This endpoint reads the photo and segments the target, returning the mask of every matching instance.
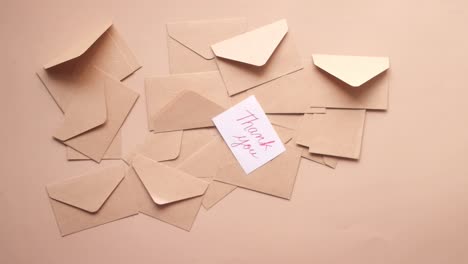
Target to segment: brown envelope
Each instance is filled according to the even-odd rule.
[[[145,79],[145,86],[147,106],[148,125],[150,130],[154,130],[154,123],[151,118],[161,112],[161,110],[178,96],[183,90],[189,90],[197,93],[224,108],[227,108],[231,106],[229,97],[226,92],[224,84],[219,72],[204,72],[200,73],[182,74],[154,77]]]
[[[154,202],[159,205],[163,205],[203,195],[208,187],[208,183],[184,172],[175,168],[170,167],[141,155],[137,155],[132,161],[132,165],[144,186]]]
[[[233,19],[207,20],[199,21],[188,21],[172,23],[167,23],[167,34],[169,61],[170,71],[172,74],[181,73],[217,71],[217,66],[214,60],[215,57],[210,47],[212,44],[245,32],[247,26],[247,22],[245,18],[235,18]]]
[[[139,145],[123,159],[128,165],[132,164],[133,158],[139,154],[149,158],[155,161],[163,161],[176,159],[179,155],[181,146],[183,131],[173,131],[175,132],[157,133],[148,133],[148,134],[143,144]]]
[[[111,21],[98,26],[94,30],[90,30],[85,34],[80,36],[73,42],[69,49],[45,65],[37,73],[39,77],[48,90],[60,109],[64,112],[66,107],[74,96],[77,88],[81,85],[76,83],[76,78],[80,76],[84,70],[92,66],[96,67],[107,73],[117,79],[122,80],[134,72],[141,67],[125,42],[113,26]]]
[[[93,129],[62,142],[68,146],[89,157],[95,161],[100,162],[106,151],[109,147],[136,101],[139,95],[123,85],[120,81],[113,79],[101,71],[95,68],[91,68],[84,74],[93,87],[92,89],[105,89],[105,104],[107,116],[106,121],[101,125]],[[87,101],[76,102],[78,108],[87,108]],[[74,101],[69,105],[76,105]]]
[[[214,126],[212,118],[223,112],[226,109],[221,106],[197,93],[189,90],[185,90],[180,93],[169,103],[165,106],[157,113],[149,117],[151,121],[153,130],[155,132],[164,132],[189,129],[202,128]]]
[[[167,223],[188,231],[191,229],[200,208],[203,197],[200,196],[163,205],[159,205],[154,202],[143,184],[133,168],[130,168],[127,175],[132,187],[132,193],[137,201],[139,212],[160,220]]]
[[[354,81],[348,76],[343,76],[343,79],[348,80],[352,83],[359,83],[367,79],[367,81],[358,87],[354,87],[340,80],[316,66],[313,63],[310,59],[306,61],[304,69],[287,75],[273,81],[264,84],[238,95],[233,98],[234,103],[254,94],[266,113],[316,113],[322,107],[331,108],[363,109],[380,110],[386,110],[388,107],[388,77],[386,72],[380,73],[385,67],[388,58],[377,58],[375,59],[385,65],[373,64],[356,73],[356,76],[360,78],[360,82]],[[343,73],[337,71],[335,73],[330,65],[322,65],[325,69],[338,75]],[[353,65],[349,65],[349,72],[354,73],[355,69]]]
[[[106,151],[102,159],[103,160],[117,160],[122,159],[122,134],[120,129],[119,131]],[[67,146],[66,147],[66,152],[67,160],[71,161],[80,160],[90,160],[90,158],[71,148]]]
[[[295,181],[301,158],[301,152],[293,147],[286,145],[286,151],[271,161],[247,175],[245,173],[237,162],[235,162],[220,168],[215,178],[215,180],[260,192],[287,199],[291,198],[292,193]]]
[[[359,159],[364,128],[366,110],[336,109],[327,109],[327,114],[321,114],[305,115],[301,126],[298,130],[297,140],[297,144],[309,147],[309,152],[314,153],[355,159]]]
[[[60,232],[63,236],[87,229],[126,217],[137,214],[136,205],[132,197],[131,189],[128,182],[125,178],[125,165],[120,165],[103,169],[77,177],[71,178],[57,183],[51,184],[46,187]]]
[[[202,203],[202,204],[205,209],[209,209],[223,199],[229,194],[237,188],[237,186],[217,181],[211,181],[211,182],[203,198]]]
[[[303,68],[302,62],[288,33],[288,26],[286,20],[281,20],[217,43],[211,46],[216,58],[218,67],[230,96],[236,94]]]

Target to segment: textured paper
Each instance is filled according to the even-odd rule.
[[[252,190],[287,199],[291,198],[292,193],[295,181],[301,158],[301,152],[294,148],[286,145],[286,150],[285,152],[258,169],[247,175],[243,170],[238,163],[232,163],[221,168],[219,170],[215,178],[215,180],[227,183]]]
[[[260,106],[254,96],[252,96],[236,105],[212,119],[224,140],[245,172],[248,174],[282,153],[286,150],[280,139]]]
[[[132,160],[132,165],[144,186],[154,202],[159,205],[163,205],[203,195],[208,187],[208,183],[199,179],[180,170],[168,166],[140,155],[139,155]]]
[[[270,81],[303,68],[302,63],[291,38],[287,32],[288,29],[286,20],[281,20],[267,25],[212,45],[213,50],[217,56],[216,60],[218,68],[222,76],[229,95],[233,95]]]
[[[113,221],[136,214],[137,214],[136,205],[128,182],[125,177],[125,168],[122,164],[117,166],[109,167],[96,171],[87,173],[81,176],[72,178],[46,186],[52,208],[54,212],[61,235],[64,236]]]
[[[187,231],[190,231],[201,206],[203,197],[200,196],[164,205],[159,205],[154,202],[141,181],[138,177],[134,169],[130,168],[127,175],[132,187],[132,193],[137,201],[139,212]]]
[[[186,21],[176,22],[167,24],[167,36],[169,60],[169,66],[171,74],[198,72],[217,71],[217,66],[214,60],[214,55],[210,46],[215,43],[242,33],[247,29],[247,22],[245,18],[234,18],[230,19],[206,20]]]
[[[220,106],[227,109],[231,105],[229,96],[227,95],[224,84],[219,72],[215,72],[208,72],[162,76],[147,78],[145,80],[145,86],[149,129],[154,131],[155,125],[151,118],[161,112],[161,110],[177,97],[182,91],[187,90],[195,92]]]
[[[309,152],[314,153],[355,159],[359,159],[364,128],[366,110],[360,110],[328,109],[326,114],[309,115],[305,115],[300,128],[298,131],[297,144],[309,147]]]
[[[210,127],[213,126],[211,119],[226,109],[223,107],[193,91],[185,90],[180,93],[169,103],[157,113],[150,117],[152,125],[153,131],[158,132],[164,132],[189,129]]]

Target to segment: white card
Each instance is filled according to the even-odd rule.
[[[260,105],[253,95],[220,114],[212,119],[215,125],[246,174],[248,174],[266,163],[286,150],[280,139]]]

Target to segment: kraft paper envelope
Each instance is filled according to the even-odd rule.
[[[216,62],[230,96],[236,94],[303,68],[302,63],[291,38],[288,33],[288,26],[286,20],[280,20],[271,24],[256,29],[217,43],[212,46],[212,50],[217,57]]]
[[[179,155],[181,148],[182,139],[183,131],[173,131],[175,132],[159,133],[148,133],[145,140],[143,144],[139,145],[123,159],[127,164],[131,165],[134,157],[140,154],[149,158],[155,161],[161,161],[172,160],[176,159]]]
[[[309,152],[314,153],[354,159],[359,159],[363,134],[365,120],[366,110],[336,109],[327,109],[327,113],[323,114],[305,115],[302,123],[300,129],[298,129],[297,144],[309,147]]]
[[[88,68],[94,66],[110,75],[116,79],[121,80],[127,77],[141,67],[123,39],[112,25],[111,21],[102,24],[82,35],[77,36],[77,39],[72,42],[69,49],[64,52],[48,63],[44,65],[42,69],[38,70],[37,74],[61,110],[65,113],[65,108],[75,95],[75,91],[80,85],[76,79]]]
[[[68,133],[66,137],[60,137],[59,140],[64,139],[63,143],[68,146],[87,156],[97,162],[100,162],[106,151],[109,147],[132,108],[136,101],[139,95],[128,88],[119,81],[112,78],[96,68],[89,68],[85,74],[91,81],[92,89],[80,89],[83,90],[95,90],[104,89],[105,99],[103,103],[105,107],[106,119],[104,123],[90,130],[68,139]],[[69,104],[74,107],[83,109],[88,107],[87,101],[74,101]],[[86,114],[86,109],[81,112],[77,110],[73,120],[80,121],[82,112]],[[65,124],[67,124],[67,114],[65,114]]]
[[[208,210],[218,203],[233,191],[237,188],[237,186],[217,181],[211,181],[211,182],[203,198],[202,203],[203,207]]]
[[[115,160],[122,159],[122,137],[120,129],[119,131],[106,151],[102,159],[105,160]],[[89,160],[90,158],[67,146],[66,148],[66,152],[67,160],[73,161],[76,160]]]
[[[125,177],[125,166],[119,165],[88,173],[81,176],[68,179],[57,183],[51,184],[46,187],[59,229],[62,236],[68,235],[86,229],[100,225],[126,217],[137,214],[136,205],[128,181]]]
[[[234,18],[232,19],[204,20],[200,21],[186,21],[167,24],[167,34],[169,61],[170,71],[172,74],[181,73],[217,71],[217,66],[214,60],[215,56],[211,50],[210,46],[215,43],[242,33],[247,29],[247,22],[245,18]]]
[[[163,205],[203,195],[208,187],[208,183],[184,172],[175,168],[170,167],[141,155],[139,155],[133,159],[132,165],[141,181],[154,202],[159,205]]]
[[[207,72],[184,74],[171,75],[148,78],[145,79],[145,86],[147,106],[148,124],[150,130],[154,130],[154,123],[151,118],[155,115],[161,112],[161,110],[178,96],[183,90],[189,90],[197,93],[217,104],[225,108],[230,107],[230,99],[226,92],[224,84],[219,72],[215,71]]]
[[[152,126],[154,132],[164,132],[188,129],[202,128],[214,126],[214,125],[211,119],[225,110],[223,107],[193,91],[185,90],[180,93],[168,104],[157,113],[151,117]]]
[[[304,146],[296,144],[296,138],[291,139],[287,144],[292,147],[296,148],[297,150],[301,152],[301,157],[311,161],[313,161],[322,165],[324,165],[334,169],[336,168],[338,162],[338,158],[337,157],[322,155],[320,154],[310,153],[308,148]]]
[[[344,65],[350,68],[346,72],[355,73],[356,78],[360,78],[360,82],[353,82],[350,77],[337,70],[336,73],[331,65],[322,62],[324,57],[322,55],[318,61],[323,63],[319,65],[338,76],[342,76],[343,80],[348,80],[352,83],[359,83],[367,79],[368,80],[358,87],[354,87],[335,77],[317,66],[309,58],[304,64],[304,69],[287,75],[240,94],[233,98],[233,102],[239,101],[251,95],[255,95],[266,113],[281,113],[285,114],[300,113],[317,113],[317,108],[338,108],[357,109],[386,110],[388,107],[388,93],[389,87],[388,80],[388,76],[386,72],[378,73],[388,66],[388,58],[357,57],[371,60],[375,60],[380,63],[371,64],[359,67],[351,65]],[[354,62],[354,60],[349,60],[348,63]],[[338,69],[346,71],[341,68]]]
[[[215,178],[215,180],[260,192],[287,199],[290,199],[293,189],[295,181],[301,158],[301,152],[293,147],[286,145],[286,151],[274,159],[247,175],[242,169],[239,163],[235,162],[220,168]]]

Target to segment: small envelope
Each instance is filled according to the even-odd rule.
[[[125,166],[120,165],[107,168],[81,176],[68,179],[57,183],[51,184],[46,187],[60,232],[63,236],[87,229],[126,217],[137,214],[136,205],[132,197],[131,189],[128,182],[125,178]]]
[[[213,51],[217,58],[216,61],[229,95],[233,95],[280,77],[303,68],[302,62],[288,33],[288,26],[286,20],[281,20],[217,43],[211,46]]]
[[[54,135],[59,140],[68,146],[87,156],[97,162],[100,162],[106,151],[109,147],[136,101],[139,95],[123,85],[120,81],[113,79],[101,71],[95,68],[89,68],[84,76],[86,76],[86,86],[80,89],[77,95],[69,105],[65,114],[65,119],[63,124]],[[88,118],[94,121],[87,123]],[[88,105],[89,100],[94,103]],[[102,93],[106,95],[102,98]],[[91,107],[91,111],[87,109]]]
[[[112,25],[112,22],[106,22],[78,37],[70,46],[70,48],[45,65],[37,73],[37,74],[50,93],[59,107],[63,112],[75,93],[76,79],[89,67],[94,66],[105,72],[116,79],[121,80],[127,77],[141,67],[123,39]]]
[[[160,114],[164,107],[173,102],[180,93],[186,90],[192,91],[204,97],[210,101],[224,108],[230,107],[230,99],[226,92],[224,84],[219,72],[204,72],[200,73],[181,74],[147,78],[145,80],[145,86],[147,106],[148,125],[150,130],[155,130],[155,123],[152,118],[155,116]],[[190,106],[199,102],[192,102]],[[188,106],[182,106],[182,109],[186,108]],[[210,122],[208,126],[214,126]]]
[[[314,153],[354,159],[359,159],[363,134],[365,120],[366,110],[336,109],[327,109],[327,114],[321,114],[305,115],[300,128],[298,129],[297,144],[309,147],[309,152]]]
[[[120,129],[119,131],[112,141],[112,142],[109,147],[106,151],[102,159],[103,160],[117,160],[122,159],[122,134]],[[71,148],[67,146],[66,149],[66,154],[67,160],[71,161],[80,160],[90,160],[90,158]]]
[[[217,174],[215,180],[260,192],[287,199],[291,198],[292,193],[295,181],[301,158],[301,152],[293,147],[286,145],[286,151],[261,167],[247,175],[236,161],[219,169]]]
[[[286,114],[301,113],[315,113],[322,108],[336,108],[382,110],[386,110],[388,106],[389,77],[384,69],[388,68],[388,58],[338,56],[324,55],[315,55],[316,61],[306,60],[304,69],[287,75],[235,96],[233,101],[239,101],[251,95],[255,95],[266,113],[282,113]],[[334,69],[333,65],[340,65]],[[349,81],[349,84],[340,79]],[[361,84],[357,87],[351,86]],[[341,76],[339,80],[336,76]]]
[[[236,18],[232,19],[211,20],[195,21],[188,21],[172,23],[167,24],[167,34],[170,74],[180,73],[217,71],[217,66],[214,60],[215,57],[210,47],[212,44],[245,32],[247,26],[247,22],[245,18]]]
[[[233,191],[237,188],[237,186],[217,181],[211,181],[211,182],[203,198],[202,203],[202,204],[205,209],[209,209],[223,199]]]

